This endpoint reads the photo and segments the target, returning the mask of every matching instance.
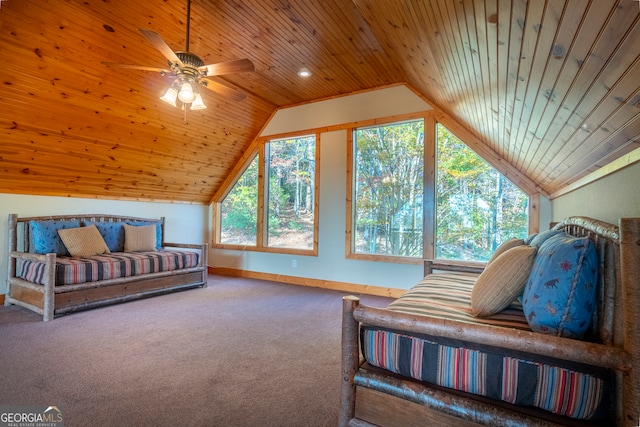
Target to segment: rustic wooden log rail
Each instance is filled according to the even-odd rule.
[[[20,218],[15,214],[10,214],[8,223],[9,257],[7,298],[4,303],[19,305],[42,315],[44,321],[53,320],[55,316],[70,312],[88,309],[110,304],[197,287],[205,287],[207,283],[207,270],[208,248],[207,243],[197,244],[164,243],[164,218],[156,219],[109,215],[72,215],[29,217]],[[36,254],[28,252],[29,243],[27,225],[29,220],[72,220],[96,222],[115,222],[160,224],[163,241],[161,247],[193,250],[199,252],[199,261],[196,267],[84,283],[73,285],[55,286],[56,253]],[[17,260],[28,260],[45,263],[44,285],[35,283],[16,277]],[[18,250],[18,227],[22,223],[22,231],[23,241],[21,250]]]
[[[342,387],[339,426],[442,425],[536,426],[541,425],[581,425],[579,421],[555,416],[538,409],[529,408],[523,409],[402,377],[364,363],[359,349],[359,328],[364,325],[383,327],[410,335],[414,333],[450,338],[606,368],[614,372],[615,382],[612,392],[615,426],[638,427],[640,416],[640,218],[619,220],[619,226],[581,217],[571,217],[559,224],[567,233],[577,236],[589,236],[596,245],[600,263],[597,326],[601,342],[595,343],[545,335],[527,331],[406,314],[361,305],[356,297],[348,296],[343,299]],[[424,266],[428,270],[449,269],[450,263],[434,263]]]

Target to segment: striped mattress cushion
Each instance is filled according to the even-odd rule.
[[[93,256],[89,258],[56,257],[56,271],[55,275],[56,285],[71,285],[102,280],[106,280],[132,276],[194,267],[198,266],[199,254],[191,251],[164,250],[160,251],[140,252],[118,252]],[[23,261],[18,268],[18,277],[35,283],[44,284],[45,270],[44,263],[33,261]]]
[[[522,406],[533,406],[553,413],[578,419],[602,418],[607,411],[608,403],[606,398],[610,384],[610,373],[604,369],[545,358],[534,358],[522,353],[507,353],[500,349],[476,345],[468,345],[458,341],[423,335],[411,336],[401,332],[365,326],[361,332],[361,342],[363,355],[369,364],[405,376],[442,386]],[[490,318],[481,319],[470,316],[470,295],[475,277],[452,274],[435,274],[429,276],[414,288],[390,305],[388,309],[401,312],[524,329],[529,329],[520,306],[515,302],[504,312]]]
[[[471,291],[478,276],[450,273],[428,275],[400,298],[391,303],[388,307],[389,310],[411,314],[422,315],[456,320],[460,321],[493,325],[527,330],[531,330],[524,315],[522,306],[517,300],[512,302],[505,310],[491,316],[481,318],[472,316],[470,300]]]

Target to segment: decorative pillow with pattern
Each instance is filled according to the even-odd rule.
[[[559,230],[554,229],[550,229],[537,234],[530,240],[529,245],[539,247],[547,240],[552,237],[556,235],[565,234],[564,230],[558,229]]]
[[[550,237],[540,246],[523,294],[523,310],[529,324],[533,331],[558,336],[581,339],[589,327],[596,301],[596,291],[598,262],[595,247],[588,237],[576,238],[563,233]]]
[[[536,237],[538,233],[535,233],[528,236],[528,237],[524,239],[524,244],[527,245],[531,245],[531,243],[535,237]]]
[[[123,223],[117,222],[99,222],[85,221],[82,225],[87,226],[94,225],[100,233],[110,251],[113,252],[124,252],[124,232]]]
[[[28,225],[29,229],[29,252],[40,254],[55,253],[60,256],[69,256],[69,253],[58,234],[58,230],[80,227],[80,220],[31,220]]]

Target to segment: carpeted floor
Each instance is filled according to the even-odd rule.
[[[85,426],[336,426],[339,402],[341,302],[344,293],[265,281],[210,275],[207,287],[67,315],[45,323],[34,314],[16,306],[0,307],[0,405],[56,405],[63,408],[66,427]],[[363,304],[384,307],[392,300],[380,297],[362,296]]]

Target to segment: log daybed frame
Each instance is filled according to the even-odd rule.
[[[463,342],[481,344],[605,368],[613,372],[614,380],[611,409],[613,413],[606,425],[638,427],[640,419],[640,218],[620,220],[618,226],[582,217],[571,217],[559,224],[567,233],[578,237],[589,236],[595,244],[599,259],[597,324],[601,332],[601,343],[595,343],[513,329],[396,312],[361,305],[356,296],[346,296],[343,300],[342,359],[342,381],[339,423],[340,427],[353,426],[485,425],[498,426],[570,425],[593,425],[588,422],[553,415],[540,409],[525,408],[455,391],[397,375],[367,364],[361,354],[359,339],[360,328],[366,325],[398,331],[408,334],[422,334],[459,340]],[[452,269],[445,263],[426,261],[424,274],[431,274],[435,270]],[[478,271],[472,267],[467,272]]]
[[[17,214],[10,214],[8,221],[9,260],[8,273],[8,290],[5,304],[19,305],[42,315],[44,321],[53,320],[56,315],[103,306],[109,304],[129,301],[145,297],[198,287],[207,287],[207,244],[185,244],[164,242],[164,217],[156,219],[109,215],[67,215],[18,218]],[[159,224],[162,231],[161,248],[175,248],[199,252],[198,266],[193,267],[70,285],[55,285],[56,253],[43,254],[29,253],[29,240],[27,223],[32,220],[37,221],[77,220],[98,223],[121,222],[131,224]],[[16,276],[17,260],[27,260],[44,263],[44,284],[33,283]],[[23,239],[23,247],[18,250],[18,239],[19,233]]]

